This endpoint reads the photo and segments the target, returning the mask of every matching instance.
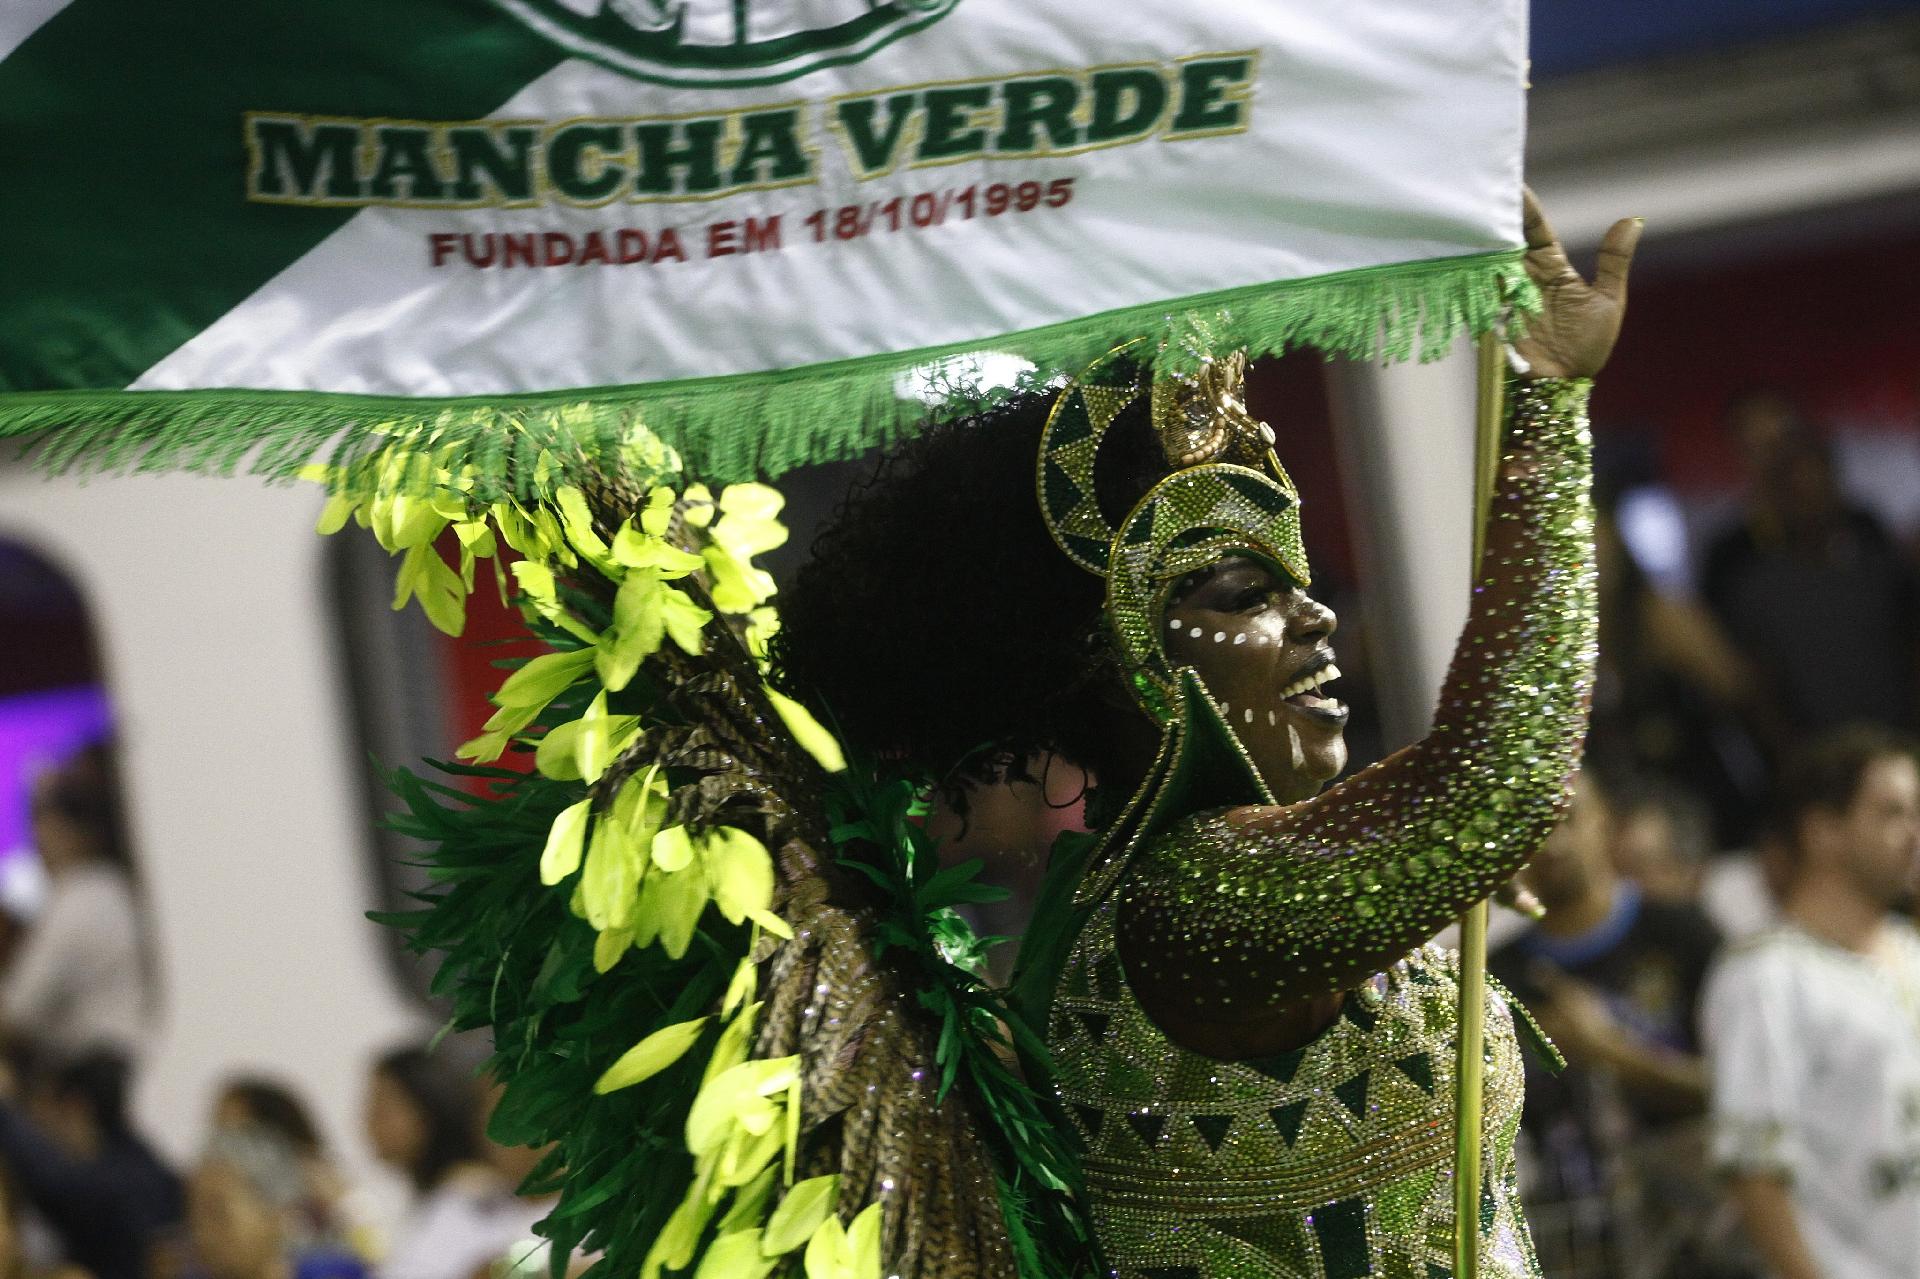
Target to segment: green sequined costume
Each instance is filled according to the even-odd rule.
[[[1066,847],[1021,952],[1032,976],[1012,1004],[970,969],[982,950],[954,908],[981,897],[967,867],[941,869],[911,780],[850,762],[823,726],[767,680],[768,591],[750,556],[778,544],[771,491],[686,484],[672,455],[638,428],[611,454],[559,437],[514,452],[532,471],[479,494],[457,450],[404,435],[337,476],[323,528],[358,519],[404,556],[400,585],[444,615],[474,583],[474,561],[514,547],[518,603],[549,651],[507,676],[484,734],[465,747],[484,797],[402,774],[403,831],[425,843],[437,886],[420,911],[398,918],[420,949],[440,951],[457,1025],[491,1028],[504,1094],[490,1131],[504,1141],[553,1148],[532,1183],[560,1199],[545,1227],[559,1256],[582,1247],[620,1275],[1081,1279],[1100,1263],[1123,1279],[1445,1274],[1449,1255],[1454,977],[1443,956],[1417,948],[1441,922],[1503,880],[1539,843],[1575,749],[1594,636],[1581,383],[1523,383],[1513,396],[1513,451],[1491,529],[1489,565],[1434,734],[1311,802],[1271,809],[1268,788],[1194,669],[1168,660],[1165,608],[1186,577],[1237,554],[1305,588],[1298,493],[1240,395],[1240,357],[1205,358],[1198,374],[1151,381],[1121,347],[1055,396],[1036,469],[1042,512],[1064,551],[1107,580],[1107,617],[1141,710],[1162,727],[1161,752],[1119,821]],[[1489,1003],[1488,1191],[1481,1222],[1490,1277],[1534,1272],[1510,1177],[1519,1077],[1507,1003]],[[1146,1017],[1169,987],[1198,1019],[1235,1026],[1341,991],[1339,1018],[1302,1051],[1266,1061],[1218,1062],[1173,1045]],[[1168,471],[1115,527],[1096,501],[1094,455],[1124,406],[1144,396]],[[484,767],[514,742],[533,753],[533,774]],[[433,548],[450,523],[463,549],[457,572]],[[1033,1070],[1016,1078],[1004,1055],[1017,1046]]]
[[[1513,875],[1545,838],[1577,756],[1591,680],[1596,622],[1584,381],[1516,381],[1510,389],[1507,445],[1481,579],[1432,732],[1422,741],[1304,803],[1235,821],[1218,812],[1190,814],[1134,843],[1123,867],[1096,866],[1097,894],[1064,967],[1048,1021],[1058,1096],[1087,1143],[1086,1196],[1108,1270],[1123,1279],[1341,1279],[1369,1275],[1435,1279],[1451,1271],[1453,1074],[1456,984],[1450,960],[1418,943]],[[1522,1089],[1512,1017],[1504,999],[1490,994],[1482,1244],[1483,1273],[1503,1279],[1539,1274],[1513,1187],[1513,1149]],[[1220,1062],[1177,1047],[1153,1025],[1132,992],[1138,981],[1178,986],[1202,1020],[1247,1018],[1337,989],[1348,992],[1337,1020],[1302,1050],[1264,1061]]]

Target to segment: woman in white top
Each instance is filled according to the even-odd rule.
[[[32,800],[33,843],[49,877],[49,895],[0,987],[0,1012],[7,1034],[54,1060],[71,1060],[91,1050],[109,1049],[137,1059],[149,1026],[151,979],[143,920],[128,842],[105,750],[96,746],[43,777]]]
[[[515,1252],[528,1250],[532,1226],[551,1206],[517,1197],[504,1176],[487,1162],[481,1139],[480,1092],[477,1081],[423,1050],[408,1048],[389,1053],[375,1065],[369,1084],[365,1118],[368,1136],[379,1159],[408,1176],[416,1196],[378,1270],[383,1279],[477,1279],[502,1263],[511,1268],[522,1259]]]

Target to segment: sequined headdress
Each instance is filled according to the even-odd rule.
[[[1304,588],[1310,581],[1300,525],[1300,494],[1275,454],[1273,428],[1251,416],[1243,399],[1244,353],[1206,357],[1194,375],[1150,378],[1142,368],[1143,338],[1112,349],[1067,385],[1055,402],[1042,436],[1038,465],[1038,500],[1054,540],[1073,561],[1108,580],[1106,612],[1144,706],[1165,722],[1179,681],[1164,649],[1161,622],[1169,594],[1183,577],[1236,552],[1256,557]],[[1114,528],[1100,510],[1095,483],[1097,454],[1116,418],[1143,395],[1149,396],[1152,429],[1169,470]]]
[[[1192,667],[1175,667],[1164,647],[1167,600],[1183,578],[1233,553],[1254,557],[1302,588],[1311,584],[1301,532],[1299,492],[1274,452],[1273,430],[1250,415],[1243,398],[1244,354],[1205,357],[1193,375],[1153,377],[1143,369],[1144,338],[1112,349],[1067,385],[1055,402],[1042,436],[1037,473],[1038,502],[1055,541],[1072,560],[1107,580],[1106,615],[1141,706],[1163,726],[1162,746],[1149,774],[1095,850],[1074,899],[1087,906],[1116,882],[1134,847],[1179,817],[1206,807],[1274,801],[1257,768]],[[1104,517],[1095,488],[1099,449],[1116,420],[1143,395],[1149,398],[1151,428],[1169,470],[1115,527]]]

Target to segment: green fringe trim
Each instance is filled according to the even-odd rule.
[[[848,458],[891,443],[925,418],[962,413],[1077,371],[1114,345],[1142,335],[1160,339],[1169,371],[1184,371],[1205,350],[1244,348],[1256,356],[1307,346],[1334,355],[1391,360],[1438,358],[1462,332],[1477,335],[1492,329],[1510,308],[1524,314],[1537,310],[1537,297],[1521,266],[1522,250],[1385,266],[1188,297],[1175,303],[1133,307],[981,341],[895,352],[774,372],[504,396],[417,398],[268,390],[117,391],[69,390],[0,393],[0,436],[39,437],[32,449],[41,468],[53,474],[185,471],[291,479],[310,461],[349,466],[401,433],[424,428],[461,450],[483,476],[505,478],[505,467],[535,441],[566,440],[590,455],[617,448],[639,422],[681,453],[688,474],[716,484],[771,477],[800,465]],[[1036,367],[1013,387],[977,386],[951,368],[984,351],[1019,356]],[[940,391],[941,408],[898,393],[905,379],[917,376]]]

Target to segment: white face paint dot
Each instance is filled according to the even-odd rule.
[[[1183,627],[1182,621],[1178,619],[1171,619],[1169,623],[1170,629],[1177,631]]]
[[[1244,712],[1244,721],[1249,724],[1253,723],[1254,719],[1254,711],[1250,708]]]
[[[1197,626],[1190,628],[1189,633],[1190,637],[1195,638],[1199,638],[1203,633],[1203,628]]]
[[[1270,726],[1276,725],[1276,712],[1270,709],[1267,713],[1267,719]]]
[[[1235,635],[1233,642],[1236,646],[1246,643],[1246,634],[1243,632]]]
[[[1224,641],[1226,637],[1225,632],[1219,631],[1214,633],[1213,640],[1216,643],[1220,643]]]

